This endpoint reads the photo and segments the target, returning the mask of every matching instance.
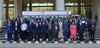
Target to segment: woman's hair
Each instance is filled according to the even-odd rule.
[[[74,20],[72,23],[73,24],[75,24]]]

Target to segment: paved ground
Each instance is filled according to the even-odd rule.
[[[28,44],[22,43],[24,44],[19,44],[15,43],[17,44],[0,44],[0,48],[100,48],[100,44],[76,44],[68,43],[70,44],[63,43],[55,44],[51,43],[41,44]]]

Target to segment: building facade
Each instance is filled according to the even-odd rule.
[[[6,20],[9,18],[13,19],[13,18],[18,16],[22,16],[22,11],[49,11],[64,10],[68,10],[72,12],[72,14],[81,14],[82,16],[86,16],[90,18],[95,18],[96,14],[98,17],[98,21],[100,21],[99,17],[100,19],[99,15],[100,17],[99,11],[100,13],[100,4],[99,6],[100,2],[99,4],[100,1],[98,0],[0,0],[0,20],[1,24],[0,22],[1,26],[4,26],[6,24]]]

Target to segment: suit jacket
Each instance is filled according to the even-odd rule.
[[[12,24],[6,24],[6,32],[7,32],[11,33],[12,31]]]
[[[46,31],[47,33],[49,29],[49,28],[48,24],[46,23],[45,27]]]
[[[59,32],[60,31],[59,27],[59,23],[57,22],[58,23],[54,23],[53,26],[53,31],[55,32]]]
[[[78,25],[79,27],[79,31],[80,31],[84,32],[85,26],[83,23]]]
[[[12,20],[11,21],[12,27],[12,31],[14,31],[14,29],[15,19],[14,19]]]
[[[38,32],[39,30],[38,31],[39,28],[39,24],[38,23],[35,23],[34,26],[34,32]],[[37,24],[38,24],[38,26],[36,25]]]
[[[48,30],[48,24],[45,23],[47,22],[42,22],[42,24],[41,29],[43,33],[44,31],[47,32]]]
[[[13,26],[14,31],[16,31],[16,27],[18,32],[20,30],[20,26],[18,22],[17,21],[17,26],[15,22]]]
[[[63,27],[62,25],[63,32],[67,32],[69,29],[67,21],[65,24],[63,21]]]
[[[28,26],[28,32],[33,32],[33,23],[29,23]]]
[[[40,33],[42,30],[42,23],[39,23],[39,28],[38,29]]]
[[[87,22],[88,23],[83,23],[85,24],[85,28],[89,28],[89,23]]]

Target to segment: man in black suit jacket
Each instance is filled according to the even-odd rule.
[[[33,30],[33,24],[31,19],[30,22],[28,25],[28,40],[31,41],[33,40],[33,32],[34,28]]]
[[[42,23],[40,19],[39,21],[39,26],[38,30],[39,34],[39,38],[42,38]]]
[[[42,32],[42,38],[44,42],[46,39],[46,37],[47,27],[48,29],[47,24],[45,20],[43,20],[41,28]]]
[[[81,20],[79,26],[78,24],[79,28],[79,40],[82,41],[83,41],[83,35],[85,27],[84,22],[83,24]]]
[[[14,40],[17,41],[19,40],[18,34],[19,36],[19,29],[20,31],[19,27],[20,28],[19,24],[17,20],[16,19],[13,26],[14,28],[13,27],[14,31]]]
[[[39,30],[39,25],[37,19],[34,23],[34,37],[36,42],[38,40],[39,42],[39,32],[38,28]]]
[[[60,29],[59,28],[59,24],[56,19],[55,22],[53,24],[53,31],[54,35],[52,36],[54,36],[54,40],[57,41],[58,39],[58,33]]]

